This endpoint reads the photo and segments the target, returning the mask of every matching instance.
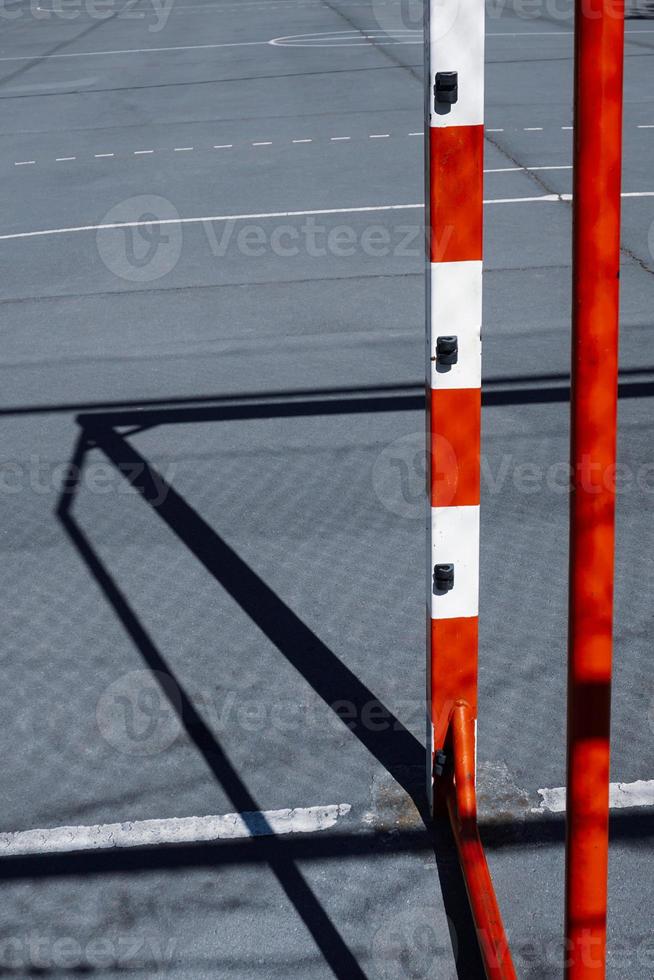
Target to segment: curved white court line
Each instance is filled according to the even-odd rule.
[[[0,57],[0,62],[22,62],[119,55],[142,54],[155,54],[169,52],[256,46],[302,46],[287,43],[293,36],[255,41],[229,42],[147,48],[104,50],[80,52],[68,52],[56,54],[42,54],[36,53],[29,55]],[[367,33],[363,31],[359,32],[361,39],[358,46],[364,46],[386,38],[385,43],[412,44],[422,44],[422,32],[406,32],[417,35],[414,39],[393,41],[389,38],[401,36],[399,31],[392,35],[372,30]],[[486,37],[538,37],[549,36],[554,37],[573,36],[573,32],[533,32],[496,33],[487,34]],[[654,33],[654,29],[626,30],[625,34],[630,35]],[[322,44],[314,44],[306,46],[350,46],[352,45]]]
[[[423,44],[423,31],[404,29],[391,32],[376,29],[364,30],[356,30],[333,32],[318,32],[307,34],[285,36],[272,39],[269,44],[273,46],[296,47],[340,47],[365,46],[376,41],[382,41],[386,44]]]

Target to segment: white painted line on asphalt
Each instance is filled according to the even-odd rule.
[[[486,205],[520,203],[545,202],[559,202],[563,200],[564,195],[552,194],[543,195],[527,197],[513,198],[490,199],[483,202]]]
[[[76,226],[0,235],[0,241],[12,240],[105,230],[173,225],[194,225],[215,222],[297,217],[353,213],[361,213],[423,209],[425,205],[421,204],[403,204],[308,210],[218,215],[188,218],[175,218],[155,220],[111,223],[94,225]]]
[[[549,170],[564,170],[571,169],[571,166],[546,165],[530,167],[514,167],[487,169],[484,173],[498,173],[507,172]],[[251,141],[248,145],[255,147],[274,145],[274,141]],[[338,136],[329,138],[329,142],[352,141],[354,136]],[[103,159],[115,157],[117,153],[111,152],[93,154],[95,159]],[[305,144],[315,142],[314,138],[292,139],[291,144]],[[391,138],[393,134],[387,133],[380,134],[369,134],[368,139],[378,139]],[[132,151],[133,155],[153,155],[156,151],[152,149]],[[544,127],[525,127],[520,131],[527,132],[544,132]],[[196,147],[174,147],[174,152],[187,152],[194,151]],[[75,156],[55,158],[57,163],[79,159]],[[214,144],[213,149],[233,148],[235,144]],[[636,128],[643,129],[654,129],[654,124],[638,124]],[[416,131],[405,134],[410,137],[422,137],[425,133]],[[486,133],[495,133],[506,132],[502,127],[495,129],[487,129]],[[18,166],[32,164],[37,161],[18,161],[13,165]],[[572,126],[560,126],[561,130],[573,130]]]
[[[0,858],[9,857],[165,845],[206,843],[263,836],[315,833],[329,829],[351,811],[351,804],[341,804],[212,816],[145,820],[87,826],[69,826],[0,834]]]
[[[563,170],[572,170],[572,165],[549,165],[547,166],[513,167],[486,169],[485,168],[484,173],[498,173],[521,172],[546,171]]]
[[[654,780],[642,780],[630,783],[611,783],[609,789],[609,804],[611,809],[619,809],[631,807],[647,807],[654,806]],[[541,802],[538,807],[531,808],[533,813],[564,813],[566,808],[566,787],[561,787],[538,789],[538,793],[541,797]]]
[[[25,161],[16,161],[13,166],[24,166],[33,165],[37,162],[34,160],[29,160]]]
[[[424,203],[415,203],[338,208],[220,215],[186,218],[176,218],[76,226],[6,234],[0,235],[0,241],[16,240],[104,230],[173,225],[193,225],[216,222],[262,220],[264,219],[349,214],[373,213],[424,209]],[[572,200],[572,194],[546,194],[548,195],[483,200],[485,205],[514,204],[541,202],[564,202]],[[620,195],[624,198],[637,197],[654,197],[654,191],[649,192],[626,192]]]
[[[280,42],[287,41],[287,38],[276,38],[269,40],[231,42],[128,49],[101,50],[78,52],[69,52],[43,55],[38,53],[20,56],[0,56],[0,62],[22,62],[91,57],[139,54],[154,54],[181,51],[204,50],[251,46],[278,46]],[[398,40],[399,35],[418,35],[421,31],[397,31],[391,40],[385,32],[379,32],[379,36],[364,35],[357,31],[356,34],[361,37],[363,43],[373,43],[377,40],[383,40],[387,43],[412,44],[422,44],[421,38]],[[513,32],[509,33],[494,33],[486,34],[486,38],[501,37],[520,37],[543,36],[550,37],[573,36],[573,32]],[[626,35],[649,34],[654,33],[654,29],[624,31]],[[328,32],[334,34],[343,32]],[[346,47],[356,46],[350,44]]]
[[[251,46],[258,46],[269,45],[270,41],[237,42],[228,42],[207,44],[143,48],[129,49],[99,50],[83,52],[70,52],[46,55],[36,54],[20,56],[8,56],[0,57],[0,62],[22,62],[36,60],[40,61],[47,60],[73,58],[156,53],[180,51],[197,50]]]

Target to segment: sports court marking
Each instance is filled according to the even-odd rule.
[[[155,819],[85,826],[69,826],[0,833],[0,858],[156,846],[205,843],[277,835],[309,834],[330,830],[342,818],[351,814],[351,804],[342,803],[330,805],[195,817]],[[654,780],[641,780],[630,783],[611,783],[609,803],[611,809],[654,807]],[[539,788],[541,803],[529,811],[535,815],[565,813],[566,787]],[[364,818],[363,823],[367,827],[371,820]]]
[[[641,780],[631,783],[611,783],[609,790],[609,804],[611,809],[619,809],[633,807],[649,807],[654,806],[654,780]],[[565,813],[566,801],[566,791],[565,786],[547,789],[539,789],[538,792],[541,797],[541,802],[539,806],[532,809],[531,813]]]
[[[87,826],[66,826],[0,834],[0,858],[32,855],[66,853],[90,850],[197,843],[250,838],[262,836],[316,833],[329,829],[352,810],[350,804],[342,804],[242,813],[232,813],[216,816],[157,819]]]
[[[274,146],[282,148],[302,144],[325,142],[335,143],[342,142],[355,143],[360,140],[404,139],[408,137],[424,137],[424,131],[413,131],[406,133],[356,133],[352,135],[327,136],[320,138],[306,138],[257,141],[245,140],[239,143],[220,144],[209,146],[159,147],[155,150],[120,150],[93,154],[86,159],[101,159],[133,155],[151,155],[155,153],[179,152],[205,152],[211,149],[221,149],[232,148],[247,149],[251,147]],[[508,172],[522,170],[571,169],[568,167],[542,166],[540,167],[525,167],[501,168],[484,171],[488,173]],[[513,127],[509,132],[544,133],[545,127]],[[634,128],[639,130],[654,129],[654,124],[634,124]],[[487,128],[486,133],[503,133],[508,131],[504,128]],[[55,158],[55,162],[67,160],[85,159],[79,156]],[[556,126],[548,128],[559,130],[572,130],[571,126]],[[28,161],[33,164],[38,163],[47,165],[48,159]],[[14,161],[14,166],[24,165],[25,161]]]
[[[334,31],[331,41],[328,34],[321,35],[322,41],[318,40],[318,35],[300,35],[253,41],[239,41],[143,48],[102,50],[48,54],[43,55],[37,52],[29,55],[0,57],[0,62],[21,62],[69,59],[88,57],[101,57],[118,55],[155,54],[170,52],[258,46],[271,46],[298,47],[303,46],[301,39],[305,37],[314,38],[306,43],[312,47],[321,46],[344,47],[372,45],[379,42],[401,44],[423,44],[422,32],[414,31],[395,31],[395,36],[381,32],[365,34],[360,30],[357,34],[358,40],[353,44],[354,32],[341,32],[342,36],[350,33],[352,37],[337,37]],[[563,37],[574,36],[572,31],[560,31],[530,32],[490,33],[485,37]],[[626,35],[649,34],[654,33],[654,29],[626,30]]]
[[[286,218],[386,212],[424,209],[424,203],[411,203],[339,208],[217,215],[187,218],[174,218],[121,222],[47,229],[25,232],[19,232],[0,235],[0,241],[7,241],[105,230],[173,225],[192,225],[216,222],[264,220],[274,218]],[[557,203],[572,201],[572,194],[545,194],[547,195],[491,199],[484,200],[484,205],[522,204],[527,203]],[[654,190],[644,192],[624,192],[621,198],[654,197]]]

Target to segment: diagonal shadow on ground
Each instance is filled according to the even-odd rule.
[[[180,683],[140,622],[134,611],[91,546],[72,515],[72,507],[79,484],[87,443],[83,434],[76,448],[69,474],[57,511],[60,520],[82,559],[98,584],[155,678],[164,675],[175,680],[174,697],[167,686],[160,685],[161,691],[177,714],[184,729],[202,756],[211,772],[241,813],[260,811],[258,805]],[[285,893],[296,909],[332,971],[339,980],[366,980],[366,975],[292,859],[288,859],[283,852],[269,854],[268,862]]]

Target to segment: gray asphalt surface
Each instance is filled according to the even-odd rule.
[[[7,1],[0,14],[0,247],[2,524],[0,575],[6,619],[2,645],[2,831],[341,803],[353,808],[332,833],[280,842],[1,862],[0,976],[288,977],[475,978],[478,974],[449,842],[432,847],[420,818],[424,732],[424,520],[421,487],[423,328],[421,43],[395,44],[389,34],[419,26],[395,0],[292,0],[54,5]],[[520,977],[560,976],[563,872],[562,824],[527,819],[540,789],[564,783],[567,503],[559,469],[567,459],[570,221],[569,203],[488,203],[486,239],[479,779],[489,857]],[[624,198],[620,455],[624,476],[618,516],[613,780],[654,779],[654,688],[651,668],[654,478],[652,455],[654,196]],[[571,153],[572,36],[564,5],[488,11],[486,197],[491,202],[571,191],[570,169]],[[652,816],[627,810],[613,820],[610,977],[654,977],[650,916]],[[627,22],[624,191],[654,193],[653,21],[642,15]],[[252,218],[97,231],[94,227],[157,218]],[[386,711],[380,724],[364,724],[362,710],[377,698]],[[61,494],[69,461],[84,466],[78,485]]]

